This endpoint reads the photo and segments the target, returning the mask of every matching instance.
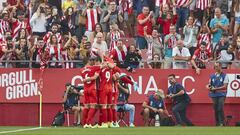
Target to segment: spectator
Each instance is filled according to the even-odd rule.
[[[196,20],[195,22],[193,17],[189,17],[187,22],[186,27],[185,25],[183,30],[184,38],[184,42],[185,48],[186,46],[189,50],[191,55],[191,57],[196,49],[197,45],[197,41],[198,27],[196,25]]]
[[[135,127],[134,122],[135,111],[135,107],[133,104],[129,104],[128,101],[128,100],[130,93],[129,88],[127,83],[125,83],[120,79],[118,86],[119,91],[117,103],[117,110],[118,112],[121,108],[124,111],[128,111],[129,113],[129,127]]]
[[[51,15],[47,17],[47,31],[51,31],[52,27],[53,24],[57,24],[57,25],[60,29],[61,25],[60,27],[61,20],[60,15],[57,13],[59,12],[57,8],[55,7],[53,7],[51,13]]]
[[[118,25],[119,27],[123,21],[123,18],[121,12],[118,11],[116,7],[116,3],[115,1],[111,1],[109,4],[108,10],[103,13],[102,14],[101,20],[101,24],[103,27],[103,31],[105,36],[110,30],[110,24],[114,24],[114,23]]]
[[[161,69],[162,64],[161,60],[162,60],[160,56],[158,54],[154,54],[153,56],[153,60],[152,58],[151,62],[148,62],[148,67],[151,69]]]
[[[124,62],[125,63],[125,67],[127,67],[127,70],[131,72],[136,70],[133,70],[139,67],[139,64],[142,58],[141,55],[141,51],[137,49],[137,51],[134,45],[130,45],[128,51],[127,56],[126,54],[126,58]]]
[[[89,40],[92,44],[93,43],[97,33],[99,32],[103,33],[103,31],[102,27],[100,23],[98,23],[95,25],[95,29]],[[106,39],[104,36],[103,39]]]
[[[163,90],[160,89],[158,90],[153,94],[148,97],[147,101],[144,101],[142,105],[144,110],[143,111],[144,122],[145,126],[148,126],[149,122],[149,117],[151,118],[155,118],[157,114],[159,118],[160,116],[160,120],[164,118],[164,117],[168,117],[168,113],[166,109],[166,104],[165,106],[164,100],[165,96]]]
[[[164,69],[167,69],[172,68],[172,60],[173,62],[172,55],[173,49],[176,45],[177,40],[180,40],[181,38],[181,36],[180,35],[176,33],[176,28],[174,25],[170,26],[170,32],[169,34],[165,36],[164,40],[165,46],[164,44],[165,55],[164,60],[165,58]]]
[[[126,58],[127,52],[127,48],[123,43],[122,39],[119,39],[117,42],[116,47],[117,48],[115,48],[111,51],[110,58],[112,58],[114,60],[118,67],[123,68],[125,67],[124,62]]]
[[[76,12],[75,12],[73,7],[69,7],[65,12],[63,18],[62,16],[61,27],[63,35],[68,35],[68,32],[71,32],[71,35],[74,36],[76,35]]]
[[[90,40],[91,35],[92,36],[95,29],[96,25],[99,21],[98,18],[101,13],[101,11],[99,7],[95,8],[94,6],[94,2],[93,0],[89,0],[87,4],[87,8],[84,10],[82,14],[86,17],[86,30],[85,34]]]
[[[1,15],[2,18],[0,20],[0,42],[3,41],[4,41],[4,36],[5,32],[9,31],[10,30],[9,15],[8,11],[3,11]]]
[[[15,45],[16,60],[25,61],[30,60],[29,55],[29,49],[28,45],[29,45],[27,41],[27,39],[22,38],[20,39],[19,40],[19,44],[17,45]],[[18,62],[17,64],[16,62],[16,67],[19,68],[29,68],[29,63],[27,62]]]
[[[137,15],[141,14],[142,12],[141,8],[142,10],[144,7],[145,6],[149,7],[148,2],[150,0],[133,0],[134,9],[137,11]]]
[[[66,69],[73,68],[75,67],[75,63],[73,62],[68,62],[66,61],[71,61],[75,60],[78,50],[79,52],[78,48],[79,44],[77,40],[76,41],[76,37],[72,37],[69,33],[69,38],[68,40],[63,47],[62,53],[62,57],[65,62],[64,61],[64,66]]]
[[[8,62],[10,60],[14,60],[15,58],[14,53],[14,49],[15,47],[13,42],[12,41],[12,37],[10,36],[11,37],[6,37],[6,42],[2,42],[1,47],[0,45],[1,50],[0,48],[1,56],[0,54],[1,58],[0,56],[1,61],[7,61],[2,63],[1,62],[1,66],[8,68],[13,68],[15,64]]]
[[[51,29],[51,31],[48,31],[44,37],[43,38],[43,39],[45,43],[49,43],[50,42],[50,38],[52,35],[56,35],[57,37],[57,39],[58,43],[62,43],[63,41],[63,39],[60,32],[59,31],[58,24],[57,23],[53,23]]]
[[[15,40],[18,36],[18,34],[21,28],[23,28],[27,29],[28,34],[29,33],[31,28],[30,27],[29,23],[28,21],[24,19],[24,12],[20,10],[17,12],[17,19],[13,18],[13,12],[17,11],[16,10],[16,8],[13,8],[13,9],[10,15],[10,20],[12,23],[12,32],[13,40]]]
[[[108,52],[108,49],[106,41],[104,41],[103,37],[103,33],[99,32],[98,34],[97,32],[96,39],[92,45],[92,55],[99,56],[102,58],[104,57],[102,56],[107,56]]]
[[[215,11],[215,16],[217,16],[213,18],[210,23],[211,32],[213,33],[213,39],[212,41],[213,45],[212,47],[214,53],[216,45],[219,42],[222,36],[223,31],[224,32],[227,32],[229,23],[229,21],[226,17],[221,15],[221,11],[220,8],[216,8]]]
[[[233,54],[234,50],[233,46],[230,45],[227,49],[222,49],[220,52],[218,61],[221,63],[221,68],[224,69],[231,69],[232,62],[230,61],[234,61],[235,57],[234,52]]]
[[[37,41],[34,41],[34,45],[30,48],[30,55],[31,53],[30,57],[30,61],[31,60],[33,61],[32,66],[32,68],[40,68],[40,53],[41,49],[43,49],[45,45],[45,44],[42,38],[39,37],[39,38],[34,39]]]
[[[197,48],[198,50],[200,46],[203,41],[207,44],[206,47],[206,49],[210,52],[212,52],[211,47],[211,32],[208,26],[208,22],[204,24],[203,24],[198,34],[197,38],[198,42],[197,44]]]
[[[116,24],[111,24],[110,27],[110,31],[107,35],[107,39],[110,39],[110,45],[109,50],[111,51],[115,48],[116,48],[117,41],[125,35],[123,31],[119,29],[118,25]]]
[[[207,9],[210,8],[211,4],[211,2],[210,4],[211,0],[196,0],[196,16],[198,20],[199,20],[201,24],[204,24],[203,20],[205,20],[206,19],[204,15],[208,14],[207,13]]]
[[[173,14],[172,16],[172,12],[168,11],[165,15],[167,17],[163,17],[163,14],[161,10],[159,14],[158,22],[162,27],[163,28],[163,32],[164,36],[165,36],[170,33],[170,27],[171,25],[175,25],[176,23],[178,18],[176,13],[176,9],[177,8],[173,7]]]
[[[144,27],[144,31],[145,39],[147,40],[148,46],[148,53],[147,51],[148,56],[147,60],[149,61],[153,60],[153,55],[156,54],[160,57],[158,58],[162,60],[164,56],[163,51],[163,47],[162,40],[159,36],[159,34],[157,30],[158,29],[153,29],[152,34],[150,35],[147,34],[147,27]]]
[[[228,76],[224,73],[222,72],[221,68],[221,64],[219,63],[215,63],[214,65],[215,73],[210,76],[209,84],[206,85],[206,87],[209,91],[209,97],[212,99],[214,112],[215,116],[215,120],[216,126],[224,126],[225,124],[225,122],[224,117],[225,119],[224,112],[224,103],[226,96],[227,92],[227,88],[229,81],[229,80]]]
[[[144,6],[142,10],[142,13],[138,15],[137,20],[138,21],[137,28],[137,38],[136,43],[138,48],[141,49],[146,49],[148,48],[147,43],[147,42],[144,37],[144,27],[148,26],[147,27],[147,30],[146,30],[149,35],[152,33],[152,25],[156,24],[155,23],[155,21],[153,17],[153,11],[149,12],[149,8],[148,6]]]
[[[63,100],[64,106],[64,110],[66,110],[73,111],[74,113],[74,121],[73,125],[76,126],[80,125],[80,124],[81,119],[80,119],[81,115],[81,111],[84,109],[78,104],[79,100],[79,97],[84,95],[83,94],[83,93],[79,91],[75,88],[69,83],[68,82],[65,86],[66,90],[64,93]],[[79,122],[78,120],[79,120],[80,120]]]
[[[200,70],[202,69],[206,69],[206,65],[211,59],[212,61],[212,58],[211,53],[207,50],[206,46],[207,46],[206,42],[202,41],[201,45],[200,45],[199,49],[198,49],[195,51],[193,56],[192,57],[191,62],[196,71],[197,74],[200,74]]]
[[[134,32],[135,16],[133,12],[133,5],[134,7],[133,2],[135,0],[120,0],[119,3],[119,7],[121,11],[119,11],[123,13],[124,25],[128,26],[127,27],[128,33],[129,31],[129,36],[132,37],[136,34]]]
[[[168,5],[167,6],[170,4],[170,0],[155,0],[155,13],[154,11],[155,15],[155,19],[157,19],[158,18],[160,14],[159,14],[161,10],[161,7],[162,9],[164,5]],[[164,17],[164,19],[165,19],[165,18]]]
[[[223,33],[221,40],[220,40],[216,46],[217,47],[213,50],[216,50],[212,53],[214,53],[214,58],[215,60],[219,59],[220,54],[221,50],[227,50],[230,44],[229,43],[229,38],[227,33]]]
[[[18,34],[18,37],[14,40],[15,42],[15,44],[19,44],[19,40],[22,38],[25,39],[29,39],[30,37],[28,34],[26,29],[22,28],[21,28]]]
[[[234,5],[235,19],[235,24],[234,31],[234,35],[237,35],[238,32],[240,28],[239,29],[240,23],[240,0],[236,0],[235,7]]]
[[[182,40],[178,40],[177,42],[177,46],[173,48],[173,50],[172,54],[174,62],[173,63],[173,69],[187,69],[188,67],[188,61],[190,60],[191,56],[189,51],[188,48],[184,47],[184,42]]]
[[[186,117],[186,111],[189,104],[191,100],[187,93],[186,92],[185,88],[180,84],[177,82],[174,74],[170,74],[168,77],[168,80],[171,85],[168,89],[168,95],[165,97],[172,99],[173,104],[172,111],[175,117],[177,125],[181,125],[186,124],[188,126],[193,126],[192,122]]]
[[[50,56],[50,60],[54,62],[51,62],[49,65],[50,68],[62,68],[63,65],[61,61],[62,60],[61,53],[62,55],[61,49],[62,51],[62,47],[60,43],[58,43],[57,37],[56,35],[53,35],[50,37],[50,41],[48,47],[47,45],[47,49],[48,51]]]
[[[189,5],[191,4],[192,0],[176,0],[176,4],[174,0],[173,2],[173,5],[176,6],[177,6],[177,14],[179,18],[178,17],[177,26],[177,31],[181,33],[182,29],[185,25],[185,19],[186,21],[189,14]]]
[[[43,37],[45,34],[47,30],[46,28],[47,24],[46,10],[43,8],[45,7],[39,6],[37,10],[33,15],[30,20],[30,24],[32,28],[33,35]]]

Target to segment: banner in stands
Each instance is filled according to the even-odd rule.
[[[167,79],[168,75],[173,73],[177,75],[177,81],[186,87],[186,91],[190,96],[192,100],[192,103],[211,103],[211,100],[208,96],[208,91],[205,86],[207,85],[209,80],[210,74],[214,73],[214,70],[202,70],[201,74],[197,75],[194,70],[167,70],[145,69],[139,69],[136,73],[132,73],[124,72],[132,76],[134,80],[138,82],[139,86],[139,90],[134,92],[132,87],[130,87],[131,91],[129,102],[134,103],[141,103],[146,100],[148,95],[152,94],[157,89],[162,89],[166,92],[169,85]],[[39,103],[39,89],[40,69],[0,69],[0,103]],[[79,73],[80,73],[80,69],[46,69],[43,74],[43,90],[42,88],[43,102],[46,103],[61,103],[65,88],[65,85],[68,81],[74,85],[82,85],[82,78]],[[227,97],[226,103],[240,103],[240,70],[227,70],[229,81]]]

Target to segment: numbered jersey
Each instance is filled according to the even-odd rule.
[[[92,77],[97,73],[99,73],[100,69],[100,66],[86,66],[86,68],[85,66],[81,72],[81,74],[84,80],[85,79]],[[93,81],[89,81],[84,83],[84,89],[85,91],[90,90],[96,90],[96,80],[91,80]]]
[[[108,68],[103,68],[100,72],[100,76],[99,74],[100,80],[100,87],[99,89],[101,90],[112,91],[112,86],[113,88],[112,83],[113,73],[112,69]]]

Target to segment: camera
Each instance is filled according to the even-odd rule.
[[[236,75],[236,78],[239,79],[240,79],[240,75]]]

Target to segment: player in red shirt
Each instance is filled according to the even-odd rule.
[[[81,72],[81,76],[83,77],[84,87],[84,99],[85,99],[84,103],[83,120],[84,128],[87,128],[91,126],[91,121],[93,116],[95,115],[96,111],[97,96],[96,95],[96,79],[98,74],[98,70],[99,72],[101,68],[100,66],[94,66],[94,59],[92,58],[90,58],[86,66],[85,66]]]

